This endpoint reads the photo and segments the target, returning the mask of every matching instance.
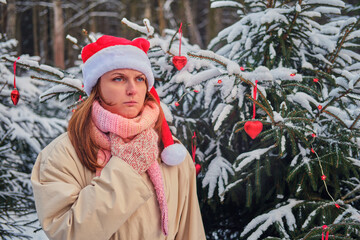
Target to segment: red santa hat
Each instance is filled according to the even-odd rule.
[[[186,148],[181,144],[174,143],[174,141],[171,132],[167,123],[166,119],[164,119],[162,123],[162,125],[161,138],[164,146],[164,150],[162,151],[161,156],[162,161],[171,166],[177,165],[183,161],[185,159],[187,152]],[[152,87],[150,91],[150,92],[154,97],[160,105],[160,99],[154,87]]]
[[[150,45],[149,41],[143,38],[137,38],[132,41],[122,38],[106,35],[104,35],[95,42],[89,44],[84,47],[81,53],[81,56],[84,64],[82,68],[84,89],[88,96],[100,77],[107,72],[117,69],[131,69],[136,70],[142,73],[146,76],[149,90],[151,89],[154,83],[154,78],[150,61],[147,55]]]
[[[143,38],[137,38],[132,41],[122,38],[104,35],[95,42],[87,45],[83,48],[81,55],[84,64],[82,68],[84,89],[88,96],[100,77],[107,72],[116,69],[131,69],[136,70],[144,74],[147,79],[149,92],[153,95],[160,105],[160,99],[154,87],[154,77],[152,72],[150,60],[147,55],[150,45],[149,41]],[[162,124],[162,134],[161,138],[164,146],[164,149],[161,154],[161,158],[164,163],[171,166],[179,164],[185,159],[187,152],[185,147],[181,144],[175,144],[165,118]]]

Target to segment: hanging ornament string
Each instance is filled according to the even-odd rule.
[[[178,34],[179,32],[179,40],[180,38],[179,43],[179,56],[181,56],[181,47],[182,33],[182,24],[181,22],[179,29]]]
[[[255,83],[254,93],[253,98],[254,98],[253,107],[253,118],[251,119],[255,119],[256,111],[256,106],[255,102],[257,93],[257,86],[258,80],[256,80]]]
[[[17,104],[19,100],[20,95],[19,92],[16,87],[16,63],[18,59],[19,61],[20,57],[18,57],[14,62],[13,66],[14,72],[14,88],[11,93],[11,99],[14,105],[18,105]]]
[[[20,57],[18,57],[16,61],[15,59],[13,66],[14,72],[14,89],[16,89],[16,63],[18,59],[19,61]]]
[[[196,164],[195,162],[196,146],[197,143],[196,142],[197,136],[196,138],[196,134],[194,131],[194,135],[192,137],[191,144],[192,152],[192,156],[194,164],[195,164],[196,176],[200,173],[201,169],[201,168],[200,164]]]
[[[322,240],[328,240],[329,235],[329,231],[327,225],[323,225],[322,228]],[[324,239],[324,232],[326,229],[326,236]]]
[[[255,139],[261,132],[263,128],[263,126],[262,122],[254,120],[256,115],[256,105],[255,101],[256,101],[257,90],[257,86],[258,80],[256,80],[255,83],[254,91],[253,96],[253,116],[251,121],[247,121],[244,126],[244,129],[247,134],[253,139]]]
[[[187,62],[187,58],[185,56],[181,56],[181,52],[182,38],[182,23],[181,23],[178,31],[179,37],[179,52],[178,56],[174,56],[172,60],[174,65],[179,71],[185,66]]]
[[[195,164],[195,160],[196,146],[196,134],[194,131],[194,135],[192,137],[192,144],[191,142],[192,154],[193,161]]]

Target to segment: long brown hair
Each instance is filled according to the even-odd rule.
[[[79,104],[77,108],[73,114],[69,122],[67,131],[71,142],[79,158],[83,165],[91,171],[95,172],[97,167],[98,168],[104,167],[97,163],[97,152],[101,150],[94,140],[89,132],[91,126],[92,116],[91,118],[92,105],[95,100],[102,101],[103,97],[101,95],[99,79],[97,83],[94,87],[89,97],[80,104]],[[152,95],[151,93],[147,92],[146,95],[144,105],[149,101],[155,102],[158,106],[160,110],[159,116],[154,128],[157,133],[158,133],[160,141],[159,142],[159,146],[160,150],[162,149],[161,140],[161,127],[164,120],[164,114],[160,106],[160,105]]]

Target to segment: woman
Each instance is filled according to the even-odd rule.
[[[153,87],[154,80],[149,59],[146,55],[150,45],[146,39],[140,38],[131,41],[110,36],[103,36],[95,42],[85,46],[82,52],[84,88],[89,97],[76,110],[69,122],[68,131],[57,138],[40,153],[34,166],[31,178],[38,215],[44,231],[50,239],[69,239],[73,240],[106,239],[205,239],[205,235],[197,198],[195,169],[191,157],[181,144],[174,144],[173,140],[160,106],[158,97]]]

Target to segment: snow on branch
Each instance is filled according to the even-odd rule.
[[[286,239],[290,239],[285,230],[284,223],[288,225],[290,232],[294,230],[296,226],[296,222],[294,214],[292,213],[292,209],[303,202],[302,200],[289,199],[287,205],[282,206],[278,206],[273,210],[267,213],[258,216],[251,221],[244,229],[240,236],[243,237],[251,231],[256,228],[256,230],[246,239],[261,239],[261,235],[273,224],[279,224],[281,227],[278,229],[284,234]],[[284,217],[287,220],[284,222]]]
[[[343,1],[339,0],[305,0],[304,3],[304,5],[310,4],[317,5],[328,5],[337,7],[341,7],[341,8],[345,7],[345,3]]]
[[[233,75],[238,74],[239,76],[241,72],[240,67],[237,63],[226,58],[213,52],[214,51],[205,50],[201,50],[196,53],[188,53],[188,56],[196,58],[208,60],[216,62],[225,67],[229,75]]]
[[[242,170],[243,168],[244,167],[249,164],[256,159],[260,159],[261,156],[269,151],[276,146],[274,145],[271,146],[267,148],[258,149],[248,152],[243,153],[238,156],[234,165],[233,166],[237,172]],[[236,167],[236,162],[239,162],[237,166]]]
[[[209,165],[208,169],[202,182],[202,187],[204,188],[209,185],[208,194],[208,199],[212,198],[215,190],[216,185],[218,185],[218,193],[222,200],[223,200],[224,196],[222,193],[224,192],[224,186],[228,184],[228,172],[232,175],[234,175],[234,172],[232,168],[230,163],[224,158],[221,155],[219,143],[218,144],[216,154],[217,156],[213,159]]]
[[[33,70],[51,75],[59,78],[60,79],[64,77],[64,73],[58,69],[47,65],[41,64],[40,66],[38,62],[31,59],[24,58],[22,55],[18,61],[16,57],[5,56],[1,57],[6,61],[8,61],[13,63],[16,61],[17,66],[20,66],[27,67]]]
[[[212,2],[210,7],[212,8],[229,7],[243,8],[244,6],[241,4],[237,2],[233,1],[215,1],[217,2]]]
[[[143,34],[147,35],[147,37],[153,36],[154,34],[154,28],[150,25],[150,21],[147,19],[146,18],[143,20],[144,26],[141,26],[135,23],[131,22],[125,18],[124,17],[121,21],[122,23],[135,30]]]

